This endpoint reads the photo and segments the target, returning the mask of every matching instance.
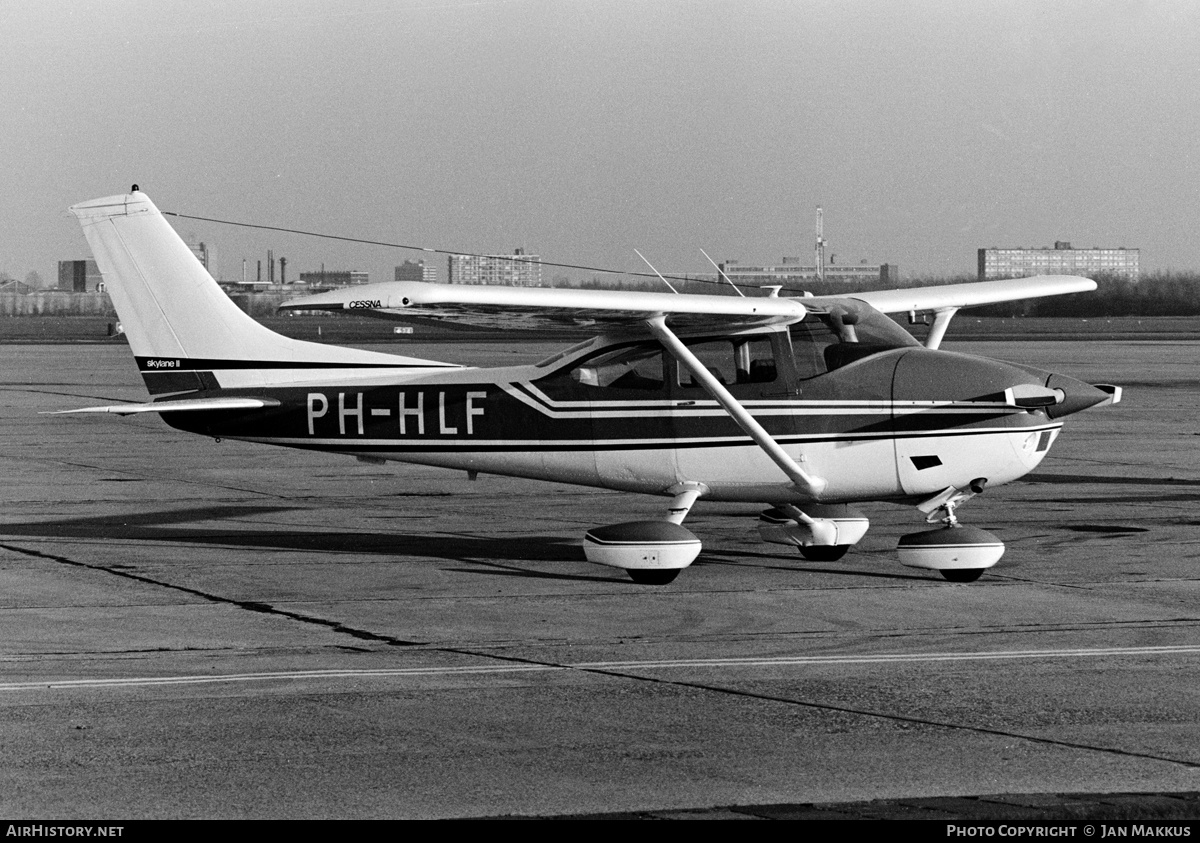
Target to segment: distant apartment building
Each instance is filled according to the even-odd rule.
[[[403,281],[418,281],[431,283],[436,282],[436,266],[428,265],[423,261],[405,261],[403,265],[395,267],[394,280],[398,282]]]
[[[1102,248],[1075,249],[1067,241],[1057,241],[1053,248],[982,248],[978,250],[978,280],[984,280],[1042,275],[1078,275],[1091,276],[1101,274],[1123,278],[1135,282],[1139,280],[1140,249]]]
[[[369,272],[346,270],[327,270],[323,269],[318,271],[300,273],[300,283],[313,287],[342,287],[369,283]]]
[[[522,287],[542,287],[542,266],[539,255],[526,255],[523,249],[518,248],[510,255],[451,255],[448,260],[448,283],[455,284],[514,286]]]
[[[722,272],[736,284],[750,286],[784,285],[818,281],[821,276],[816,265],[802,265],[799,258],[784,257],[779,265],[770,266],[742,264],[736,261],[729,261],[720,265]],[[898,264],[828,264],[823,271],[824,280],[851,283],[896,283],[899,279]]]
[[[215,256],[211,247],[202,241],[194,242],[189,238],[187,244],[189,248],[208,272],[216,278],[215,265]]]
[[[58,290],[63,291],[81,293],[95,292],[104,290],[103,278],[95,261],[91,260],[71,260],[58,262]]]

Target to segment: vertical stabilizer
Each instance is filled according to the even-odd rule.
[[[145,194],[137,192],[83,202],[70,209],[80,222],[151,394],[227,387],[283,384],[312,380],[316,369],[331,375],[331,369],[370,370],[393,368],[404,370],[446,368],[449,364],[295,340],[275,333],[256,322],[233,303]]]

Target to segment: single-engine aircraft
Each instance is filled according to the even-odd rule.
[[[63,412],[160,413],[167,425],[206,436],[341,453],[371,462],[390,460],[663,496],[670,500],[660,518],[592,528],[582,540],[589,561],[625,570],[637,583],[666,584],[699,555],[701,541],[681,524],[697,499],[769,504],[758,523],[763,540],[796,547],[807,560],[837,560],[863,537],[870,523],[854,503],[882,501],[913,504],[936,527],[901,537],[897,551],[903,565],[939,571],[949,581],[970,582],[1000,559],[1005,545],[993,534],[958,523],[956,508],[988,486],[1016,480],[1041,463],[1070,413],[1120,400],[1120,387],[1088,383],[1026,366],[937,350],[951,317],[961,307],[1096,289],[1088,278],[1053,276],[832,296],[780,297],[777,287],[752,296],[494,287],[402,282],[362,285],[285,302],[282,310],[334,310],[381,316],[430,316],[469,322],[586,324],[596,336],[533,365],[486,369],[295,340],[276,334],[250,318],[228,298],[146,195],[135,190],[71,207],[83,227],[152,400]],[[885,313],[934,314],[924,347]]]

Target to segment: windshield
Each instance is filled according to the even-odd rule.
[[[865,304],[851,299],[840,299],[825,313],[810,312],[801,322],[791,326],[790,331],[798,376],[802,379],[812,378],[837,369],[870,355],[896,348],[920,346],[919,342],[887,316]]]

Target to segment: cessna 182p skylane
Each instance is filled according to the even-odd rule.
[[[74,205],[153,401],[66,412],[159,413],[170,426],[208,436],[343,453],[369,461],[392,460],[670,497],[663,518],[594,528],[583,537],[588,560],[624,570],[638,583],[664,584],[696,558],[702,545],[681,523],[697,499],[768,503],[758,525],[764,540],[794,546],[809,560],[836,560],[863,537],[870,524],[854,502],[885,501],[914,504],[936,528],[902,537],[898,549],[902,564],[939,571],[951,581],[973,581],[1005,552],[998,537],[958,523],[955,508],[988,485],[1014,481],[1040,464],[1070,413],[1119,400],[1121,391],[1024,366],[936,350],[951,317],[960,307],[1095,289],[1089,279],[1058,276],[834,296],[784,298],[770,292],[752,297],[464,286],[406,282],[373,284],[292,300],[283,309],[434,316],[461,320],[586,322],[601,334],[534,365],[485,369],[294,340],[271,332],[234,306],[144,193],[133,192]],[[884,313],[931,312],[936,315],[925,348]]]

